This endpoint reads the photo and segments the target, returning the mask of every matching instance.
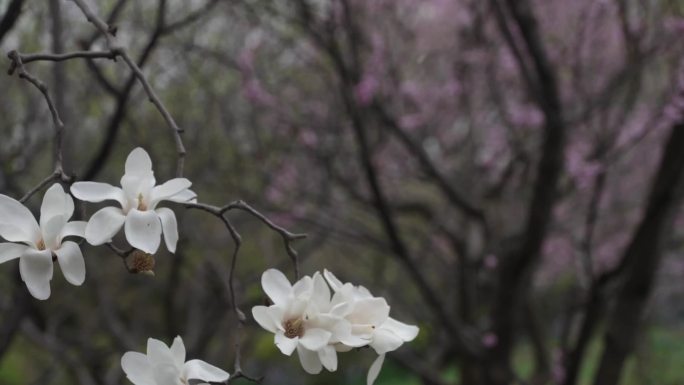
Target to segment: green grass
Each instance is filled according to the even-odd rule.
[[[20,385],[24,383],[22,380],[22,365],[21,358],[19,354],[13,354],[11,349],[0,363],[0,379],[2,379],[2,383],[8,385]]]

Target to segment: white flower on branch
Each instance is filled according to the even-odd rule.
[[[90,219],[85,230],[85,238],[91,245],[101,245],[109,241],[123,226],[126,238],[130,245],[147,253],[154,254],[158,249],[162,232],[168,251],[175,252],[178,236],[176,217],[171,209],[157,206],[162,200],[183,203],[196,202],[196,194],[188,188],[193,184],[187,178],[175,178],[155,187],[156,182],[153,171],[151,159],[144,149],[136,148],[129,155],[125,164],[125,172],[121,180],[121,188],[98,182],[77,182],[71,188],[71,193],[80,200],[91,202],[100,202],[113,199],[119,203],[120,207],[106,207],[96,212]]]
[[[325,270],[323,274],[335,293],[332,300],[332,304],[341,303],[347,304],[346,313],[340,314],[352,324],[352,330],[355,335],[369,340],[369,346],[373,348],[379,356],[372,365],[367,376],[367,385],[373,384],[378,375],[386,353],[396,350],[404,343],[415,339],[419,331],[417,326],[406,324],[389,317],[389,307],[383,297],[374,297],[364,286],[355,286],[350,283],[343,283],[330,272]]]
[[[341,343],[357,346],[363,346],[368,342],[352,337],[351,324],[333,313],[322,313],[331,309],[330,303],[331,293],[322,276],[318,273],[312,278],[306,275],[292,286],[288,280],[279,270],[269,269],[262,276],[262,287],[273,303],[270,307],[256,306],[251,310],[256,321],[265,329],[275,334],[275,343],[281,352],[289,356],[296,349],[303,368],[310,374],[319,374],[323,367],[331,371],[337,370],[337,357],[334,345]]]
[[[318,374],[324,367],[330,371],[337,370],[337,352],[345,352],[357,347],[370,346],[380,355],[371,367],[368,376],[368,384],[372,384],[380,371],[386,353],[395,350],[404,342],[412,341],[417,335],[418,327],[404,324],[389,317],[390,308],[385,299],[380,297],[373,297],[365,288],[347,283],[343,284],[329,272],[325,271],[325,279],[318,271],[313,277],[305,276],[292,286],[287,279],[279,270],[269,269],[262,276],[262,287],[274,304],[270,306],[257,306],[252,309],[253,316],[260,326],[275,334],[275,344],[285,355],[291,355],[296,348],[303,368],[310,374]],[[335,292],[332,297],[326,279]]]
[[[186,362],[186,351],[181,337],[177,336],[170,347],[158,340],[149,338],[147,344],[147,350],[146,354],[131,351],[124,354],[121,359],[121,365],[129,380],[136,385],[187,385],[191,384],[204,385],[209,382],[223,382],[228,380],[230,374],[223,370],[198,359],[191,360]]]
[[[23,205],[14,199],[0,194],[0,236],[12,243],[0,243],[0,263],[19,258],[20,274],[32,296],[41,300],[48,299],[51,293],[50,284],[53,274],[53,261],[58,261],[63,274],[69,283],[79,286],[85,281],[85,263],[79,246],[73,241],[63,241],[64,237],[73,236],[83,237],[86,223],[81,221],[68,222],[74,212],[74,202],[70,195],[66,194],[60,184],[54,184],[45,192],[40,211],[40,223],[36,222],[32,213]]]

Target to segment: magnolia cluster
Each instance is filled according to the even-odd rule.
[[[373,296],[366,288],[348,283],[343,283],[327,270],[322,274],[318,272],[311,277],[305,276],[292,285],[282,272],[271,268],[263,273],[261,283],[265,292],[273,303],[271,306],[257,306],[252,309],[253,316],[260,326],[275,334],[275,344],[282,353],[289,356],[296,350],[301,364],[305,371],[311,374],[319,374],[324,367],[330,371],[335,371],[338,365],[337,352],[346,352],[359,347],[370,346],[379,355],[371,366],[367,378],[368,385],[372,384],[377,377],[384,361],[385,354],[397,349],[405,342],[413,340],[418,335],[418,327],[405,324],[389,317],[390,307],[384,298]]]
[[[78,182],[71,186],[71,194],[78,199],[90,202],[116,201],[120,207],[105,207],[95,213],[88,222],[80,221],[69,221],[74,211],[74,201],[59,184],[52,185],[44,195],[40,211],[40,218],[38,222],[29,209],[13,198],[0,194],[0,236],[8,242],[0,244],[0,263],[19,258],[20,274],[29,291],[35,298],[43,300],[50,297],[50,284],[53,274],[53,262],[57,261],[67,281],[75,285],[81,285],[85,279],[85,263],[78,244],[70,240],[64,241],[67,237],[85,238],[91,245],[101,245],[110,241],[123,227],[127,241],[135,248],[152,255],[159,249],[162,232],[168,251],[175,252],[178,235],[176,219],[172,209],[156,207],[161,201],[186,202],[196,201],[196,194],[189,189],[191,182],[184,178],[175,178],[157,186],[150,157],[143,148],[136,148],[129,155],[125,163],[125,172],[121,180],[121,187],[95,182]]]

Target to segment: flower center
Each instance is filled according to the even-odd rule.
[[[285,329],[285,336],[291,339],[297,337],[302,337],[304,333],[304,324],[302,319],[293,319],[286,321],[283,325]]]
[[[138,202],[138,204],[137,209],[140,211],[145,211],[147,210],[147,206],[144,201],[144,199],[142,193],[139,193],[137,198]]]
[[[37,242],[36,246],[38,250],[42,251],[46,249],[46,247],[45,243],[43,239],[41,239]]]

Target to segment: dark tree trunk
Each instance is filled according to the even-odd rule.
[[[624,255],[624,277],[618,289],[615,305],[608,322],[604,338],[604,347],[598,371],[594,380],[594,385],[618,385],[626,358],[632,352],[639,330],[645,306],[653,288],[658,267],[661,259],[660,244],[667,234],[671,220],[681,199],[681,180],[684,173],[684,123],[679,123],[673,127],[665,148],[649,198],[646,211]]]

